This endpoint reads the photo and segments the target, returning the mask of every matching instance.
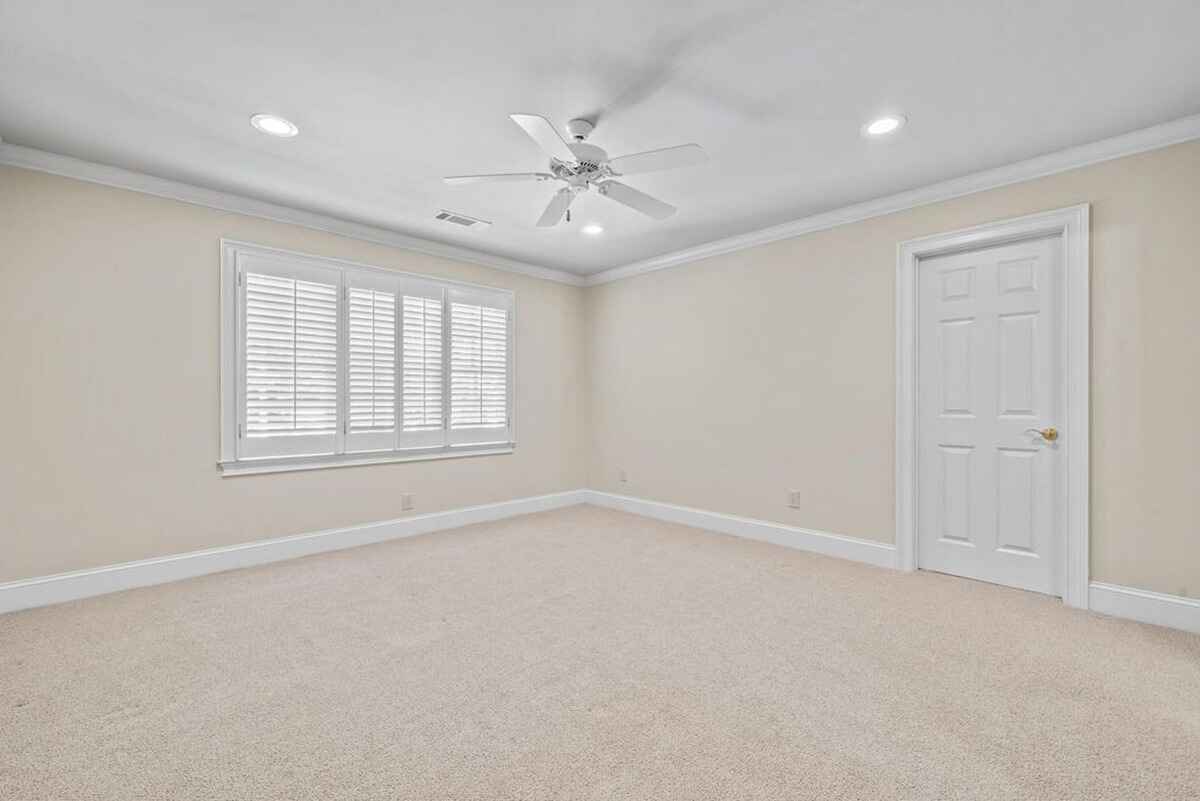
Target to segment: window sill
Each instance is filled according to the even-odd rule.
[[[514,443],[502,443],[485,446],[463,446],[407,452],[362,453],[266,458],[219,462],[218,467],[223,477],[370,465],[512,454],[515,448]]]

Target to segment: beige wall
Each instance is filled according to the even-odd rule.
[[[0,581],[401,516],[399,493],[414,492],[419,513],[586,486],[883,541],[893,539],[894,277],[898,241],[1086,201],[1092,203],[1092,569],[1093,579],[1200,597],[1200,314],[1200,143],[1192,143],[777,243],[586,290],[338,237],[334,235],[17,169],[0,168],[0,416],[9,423],[0,470]],[[517,452],[513,455],[231,478],[218,476],[217,327],[218,241],[221,236],[514,289],[518,302]],[[803,492],[800,510],[784,505],[790,489]],[[154,295],[161,305],[138,309],[133,303]]]
[[[23,170],[0,167],[0,419],[7,421],[0,471],[0,581],[403,516],[398,494],[414,492],[418,513],[578,488],[584,485],[584,290],[300,228]],[[517,310],[516,453],[509,455],[228,478],[218,475],[218,267],[221,236],[516,290]]]
[[[894,537],[894,290],[898,241],[1084,202],[1092,204],[1092,412],[1091,569],[1093,579],[1200,597],[1200,238],[1200,143],[1191,143],[780,242],[587,290],[592,409],[590,487],[883,541]],[[784,504],[788,490],[801,490],[804,502],[795,511]]]

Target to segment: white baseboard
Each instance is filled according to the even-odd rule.
[[[113,565],[0,584],[0,613],[60,603],[83,598],[406,537],[584,503],[630,512],[648,517],[887,568],[897,567],[894,545],[781,524],[593,490],[575,490],[402,518]],[[1200,600],[1092,581],[1089,588],[1089,607],[1093,612],[1200,633]]]
[[[1099,582],[1091,582],[1089,588],[1089,609],[1094,612],[1192,632],[1200,634],[1200,600]]]
[[[886,568],[896,568],[896,550],[894,545],[756,519],[735,516],[709,511],[593,490],[584,491],[586,502],[662,520],[679,523],[744,538],[757,540]]]
[[[347,527],[136,561],[0,584],[0,613],[54,604],[134,588],[160,584],[182,579],[411,536],[583,503],[585,491],[575,490]]]

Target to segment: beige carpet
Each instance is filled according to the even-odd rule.
[[[1073,611],[1048,598],[940,575],[895,573],[592,507],[558,511],[0,617],[0,799],[27,799],[1089,799],[1194,799],[1200,797],[1200,637]]]

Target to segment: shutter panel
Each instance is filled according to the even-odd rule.
[[[242,367],[243,434],[239,454],[248,457],[333,453],[335,446],[338,418],[338,274],[288,269],[285,265],[253,264],[243,272],[243,334]]]
[[[243,460],[267,460],[242,472],[373,461],[492,450],[513,443],[513,293],[466,285],[226,241],[222,246],[222,418],[222,467]]]
[[[450,327],[450,444],[507,443],[512,441],[510,421],[510,295],[455,288],[449,291]]]
[[[401,448],[438,447],[445,445],[444,382],[445,375],[443,291],[437,287],[427,286],[415,281],[406,283],[401,300],[402,328],[402,357],[401,361],[402,421],[400,444]]]
[[[385,282],[373,276],[347,276],[347,322],[347,451],[395,449],[396,437],[396,294],[378,285],[394,286],[394,280]]]

